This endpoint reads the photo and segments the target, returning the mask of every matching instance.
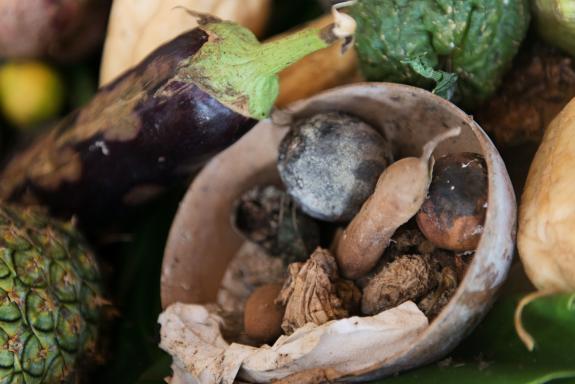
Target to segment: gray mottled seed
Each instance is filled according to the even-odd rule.
[[[278,164],[279,172],[288,192],[307,214],[319,219],[336,222],[351,220],[373,191],[379,175],[392,161],[391,145],[381,134],[357,117],[337,112],[327,112],[297,121],[281,143]]]

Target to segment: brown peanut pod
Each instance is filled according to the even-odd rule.
[[[347,278],[356,279],[368,273],[377,263],[397,228],[406,222],[417,213],[425,198],[431,179],[433,164],[432,153],[439,143],[449,138],[459,135],[461,128],[457,127],[438,135],[429,141],[423,148],[421,157],[408,157],[391,164],[380,176],[374,192],[363,205],[360,211],[353,219],[344,232],[337,247],[336,257],[342,274]]]

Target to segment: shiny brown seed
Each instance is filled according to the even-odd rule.
[[[433,176],[428,195],[417,216],[417,222],[420,229],[428,239],[438,247],[456,251],[466,251],[475,249],[483,232],[483,227],[487,206],[487,196],[488,188],[487,169],[483,157],[475,153],[458,153],[447,155],[438,159],[434,165]]]
[[[281,324],[283,319],[284,309],[281,305],[275,304],[275,300],[279,294],[282,288],[282,284],[267,284],[258,288],[251,294],[246,303],[244,314],[244,326],[247,336],[261,342],[269,342],[274,340],[282,334]]]

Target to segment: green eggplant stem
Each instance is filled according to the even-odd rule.
[[[232,110],[248,117],[260,120],[268,117],[279,93],[279,84],[278,73],[299,60],[312,53],[329,46],[340,39],[349,38],[355,31],[355,22],[349,16],[338,13],[334,23],[323,28],[308,28],[262,44],[248,29],[234,23],[222,21],[212,18],[205,19],[206,23],[199,27],[208,33],[209,39],[195,56],[191,58],[180,80],[192,82]]]

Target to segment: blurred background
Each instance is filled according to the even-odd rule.
[[[66,115],[88,102],[99,88],[104,40],[112,0],[87,1],[84,9],[77,0],[42,1],[38,0],[14,0],[18,6],[10,8],[12,13],[2,12],[10,1],[0,0],[0,160],[4,161],[22,145]],[[106,315],[102,351],[96,368],[88,376],[93,383],[162,383],[169,370],[170,358],[158,348],[159,338],[157,319],[160,312],[160,270],[165,242],[172,219],[187,186],[182,185],[161,198],[134,211],[113,223],[93,228],[85,228],[86,235],[97,250],[106,286],[106,296],[112,304]],[[575,94],[575,74],[573,62],[570,56],[541,42],[532,26],[514,62],[514,70],[506,76],[502,87],[495,97],[474,115],[495,141],[506,163],[518,197],[521,192],[528,169],[546,124]],[[490,365],[496,357],[486,357],[485,350],[499,351],[502,364],[495,366],[497,372],[515,371],[518,365],[501,357],[507,353],[515,353],[520,366],[528,366],[535,361],[546,361],[543,357],[525,354],[515,339],[510,318],[519,293],[533,290],[520,266],[516,264],[502,296],[503,300],[471,339],[455,352],[454,359],[437,368],[389,380],[401,382],[460,382],[465,375],[472,375]],[[259,38],[265,39],[320,17],[335,0],[272,0],[270,15],[265,20]],[[464,360],[459,376],[447,375],[440,368],[457,365],[457,358]],[[563,341],[554,334],[549,338],[559,346],[556,353],[569,353]],[[26,16],[25,7],[37,2],[36,14]],[[126,13],[125,22],[138,22],[136,16]],[[549,354],[548,367],[561,360]],[[525,382],[522,377],[514,381],[501,382]],[[21,45],[20,37],[30,42]],[[529,120],[534,109],[536,116]]]

